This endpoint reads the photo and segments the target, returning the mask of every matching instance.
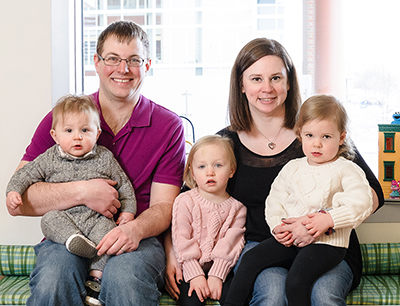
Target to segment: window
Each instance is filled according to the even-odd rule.
[[[394,148],[394,141],[395,133],[384,133],[385,143],[385,147],[384,152],[395,152]]]
[[[147,31],[150,42],[152,66],[142,90],[145,96],[181,115],[187,117],[193,122],[197,138],[209,134],[213,134],[227,125],[227,103],[231,68],[239,50],[250,40],[257,37],[266,37],[278,40],[285,46],[295,63],[299,77],[303,100],[316,93],[326,93],[335,95],[343,102],[351,119],[350,136],[373,171],[378,174],[378,124],[389,123],[394,112],[399,110],[397,105],[400,98],[399,80],[400,48],[393,40],[393,29],[400,28],[400,20],[396,14],[400,8],[400,2],[393,0],[378,2],[370,0],[335,1],[243,0],[197,0],[193,1],[133,0],[83,0],[84,67],[82,74],[84,78],[84,93],[91,93],[97,90],[98,82],[93,64],[96,36],[111,22],[122,19],[130,19],[138,23]],[[394,149],[394,138],[387,136],[386,150]],[[331,23],[321,26],[327,19]],[[329,14],[331,18],[325,18],[325,14]]]
[[[388,162],[384,162],[384,181],[391,181],[395,179],[394,166],[395,162],[387,161]]]

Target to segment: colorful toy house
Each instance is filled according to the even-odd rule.
[[[394,121],[389,124],[379,124],[379,179],[384,193],[385,199],[399,199],[399,189],[400,181],[396,181],[396,178],[400,180],[400,112],[396,112],[393,116]]]

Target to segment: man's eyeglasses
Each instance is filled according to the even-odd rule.
[[[128,67],[138,67],[142,66],[145,61],[146,60],[138,56],[133,56],[129,58],[125,59],[119,58],[121,57],[113,56],[111,55],[104,58],[98,54],[97,54],[100,59],[104,61],[105,65],[112,66],[119,66],[122,60],[126,61]]]

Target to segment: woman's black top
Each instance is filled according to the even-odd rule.
[[[269,227],[265,220],[265,200],[269,194],[272,183],[284,165],[289,161],[296,158],[304,157],[300,141],[296,139],[283,151],[275,155],[269,156],[264,156],[256,154],[245,147],[240,141],[237,133],[225,128],[217,133],[231,139],[234,144],[234,150],[237,161],[237,170],[234,176],[230,180],[228,184],[228,192],[235,198],[243,203],[247,208],[247,214],[245,238],[252,241],[262,241],[268,238],[272,237]],[[358,239],[354,229],[351,234],[349,246],[345,259],[352,270],[353,274],[353,280],[352,289],[356,288],[360,281],[362,269],[362,258]],[[380,184],[357,150],[354,162],[362,168],[370,185],[375,191],[379,199],[379,208],[384,204],[384,196]]]

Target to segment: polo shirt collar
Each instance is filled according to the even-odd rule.
[[[142,95],[140,95],[139,99],[133,111],[130,119],[127,123],[125,127],[125,128],[130,127],[132,128],[137,127],[145,127],[150,125],[152,109],[152,104],[151,104],[149,99],[148,99]],[[104,118],[102,115],[101,110],[99,99],[99,91],[98,91],[92,95],[101,115]]]
[[[136,127],[145,127],[150,125],[151,111],[151,104],[149,100],[142,95],[140,95],[139,99],[132,113],[131,119],[127,122],[127,126]]]

